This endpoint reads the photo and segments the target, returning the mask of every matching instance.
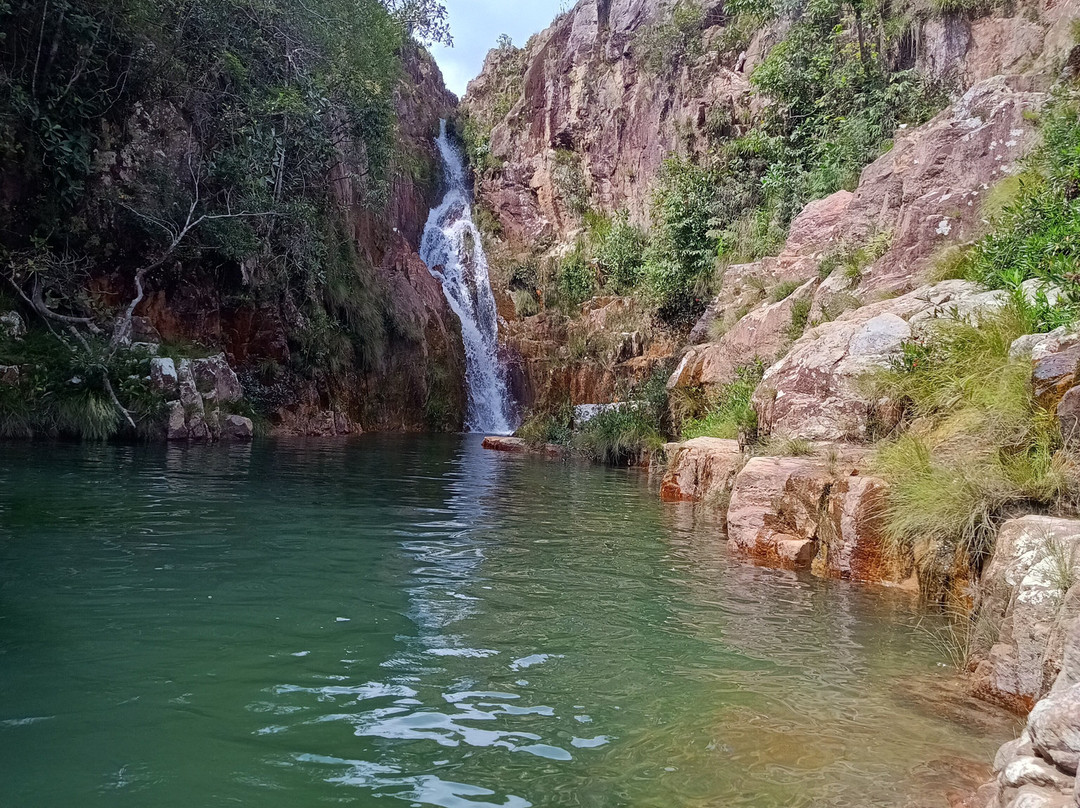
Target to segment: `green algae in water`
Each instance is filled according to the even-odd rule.
[[[987,761],[1016,726],[945,694],[951,675],[915,626],[920,617],[906,595],[760,569],[730,560],[717,526],[693,519],[689,507],[661,505],[640,474],[512,457],[481,450],[475,438],[364,438],[347,443],[269,443],[248,447],[146,449],[0,444],[0,806],[81,807],[428,805],[461,808],[548,806],[940,806],[964,761]]]

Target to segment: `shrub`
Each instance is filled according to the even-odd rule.
[[[757,430],[757,416],[751,402],[752,396],[765,370],[764,364],[759,360],[737,370],[735,380],[723,388],[707,405],[707,412],[701,417],[687,421],[682,428],[683,441],[698,437],[710,437],[734,439],[742,435],[755,435]]]
[[[1042,143],[1030,158],[1018,185],[1010,188],[1011,202],[1005,202],[991,232],[974,245],[967,266],[968,277],[991,287],[1016,291],[1024,281],[1036,279],[1063,289],[1063,299],[1058,307],[1070,311],[1069,321],[1074,320],[1080,301],[1080,277],[1076,274],[1080,261],[1080,93],[1067,88],[1059,90],[1042,115]],[[1035,325],[1041,331],[1054,327],[1053,307],[1043,305],[1044,316]]]
[[[643,258],[646,242],[646,237],[643,231],[631,223],[628,215],[624,210],[614,216],[601,231],[594,234],[596,239],[595,256],[606,282],[615,293],[624,294],[637,288],[642,278]]]
[[[573,436],[573,424],[574,410],[569,401],[565,400],[553,408],[534,411],[528,414],[515,434],[533,447],[546,444],[569,445]]]
[[[634,41],[635,51],[641,55],[643,66],[651,73],[664,76],[674,76],[679,67],[695,60],[704,53],[702,33],[705,17],[705,12],[700,0],[679,0],[668,13],[641,30]]]
[[[559,261],[557,272],[557,281],[559,301],[567,305],[577,305],[591,297],[596,287],[596,271],[580,244],[575,247],[573,251]]]
[[[0,437],[27,437],[38,435],[93,441],[107,440],[128,429],[107,390],[106,381],[124,400],[139,431],[131,437],[145,434],[158,423],[164,412],[164,400],[147,384],[148,357],[141,352],[125,350],[110,356],[104,346],[89,341],[90,355],[81,349],[75,350],[49,331],[34,326],[22,340],[0,339],[0,364],[21,366],[18,385],[0,385]]]
[[[663,164],[652,199],[654,226],[645,256],[644,275],[651,296],[663,317],[670,321],[687,321],[703,310],[702,298],[709,293],[715,271],[717,240],[712,231],[719,191],[714,172],[707,167],[677,158],[670,158]]]

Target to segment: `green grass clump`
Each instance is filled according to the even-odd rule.
[[[532,447],[550,444],[568,446],[573,436],[573,424],[574,408],[566,399],[550,409],[534,411],[528,414],[514,435],[526,441]]]
[[[158,423],[164,412],[164,399],[152,390],[145,378],[148,371],[147,357],[138,351],[122,351],[109,358],[104,345],[94,340],[87,340],[94,354],[88,356],[80,344],[65,342],[45,329],[34,327],[20,340],[0,338],[0,365],[14,365],[20,367],[20,378],[16,385],[0,384],[0,437],[60,437],[91,441],[103,441],[130,430],[107,392],[106,378],[136,421],[139,436],[144,436]]]
[[[625,406],[600,413],[588,422],[575,440],[576,447],[593,460],[613,465],[633,465],[643,462],[653,453],[661,449],[665,441],[656,420],[646,407],[637,406],[637,402],[629,402]]]
[[[977,326],[965,321],[943,321],[926,341],[908,344],[893,368],[874,374],[871,385],[875,393],[902,402],[913,429],[886,443],[878,453],[878,470],[890,483],[886,525],[895,552],[913,552],[923,591],[931,597],[942,597],[952,569],[978,569],[990,552],[998,523],[1013,509],[1036,510],[1052,508],[1071,491],[1055,419],[1036,405],[1030,383],[1030,363],[1008,359],[1011,341],[1032,330],[1031,310],[1012,304],[999,313],[983,316]]]
[[[809,320],[809,316],[812,306],[812,301],[806,297],[793,302],[789,324],[786,330],[786,337],[792,341],[797,340],[804,333]]]
[[[784,281],[773,288],[770,293],[770,300],[774,303],[781,302],[790,296],[801,284],[797,281]]]
[[[700,437],[711,437],[729,439],[736,439],[741,434],[755,434],[757,427],[757,416],[751,402],[752,396],[764,372],[764,364],[758,361],[737,370],[735,380],[728,384],[710,401],[706,403],[706,412],[699,417],[688,420],[683,424],[682,435],[684,440]]]
[[[539,312],[539,304],[535,295],[531,290],[525,289],[516,289],[511,291],[511,297],[515,308],[515,312],[518,318],[524,318],[532,316]]]

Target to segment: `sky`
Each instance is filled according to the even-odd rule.
[[[479,74],[486,54],[494,45],[499,34],[507,33],[518,47],[523,46],[530,36],[546,28],[560,11],[573,6],[569,0],[444,0],[454,42],[453,49],[435,45],[431,50],[442,71],[447,87],[460,97],[464,95],[467,83]]]

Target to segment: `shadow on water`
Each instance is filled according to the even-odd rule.
[[[412,804],[464,808],[546,806],[823,806],[862,808],[945,804],[941,792],[966,784],[1015,726],[952,692],[949,672],[915,628],[920,616],[910,596],[761,569],[729,560],[719,527],[682,506],[663,506],[637,473],[486,453],[475,436],[423,437],[369,435],[347,442],[267,442],[245,447],[158,447],[0,446],[0,760],[0,805],[58,806]]]

